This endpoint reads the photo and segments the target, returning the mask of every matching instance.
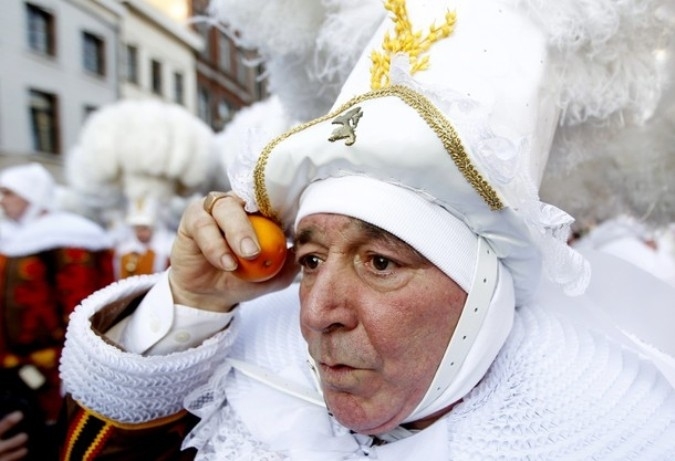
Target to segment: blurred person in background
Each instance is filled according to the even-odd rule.
[[[99,225],[79,215],[56,209],[57,184],[47,169],[38,163],[28,163],[6,168],[0,172],[0,205],[5,215],[0,238],[0,360],[2,402],[0,426],[0,457],[3,448],[23,440],[20,445],[29,452],[29,459],[47,459],[54,426],[62,401],[58,365],[69,315],[77,304],[97,289],[113,281],[111,239]]]
[[[675,260],[671,249],[668,228],[660,229],[653,229],[645,223],[635,217],[623,214],[604,221],[593,227],[584,235],[572,243],[575,248],[583,250],[590,249],[608,253],[637,266],[656,277],[665,281],[675,286]]]
[[[150,274],[164,271],[169,265],[169,255],[175,234],[165,226],[159,215],[158,202],[151,197],[141,197],[130,202],[126,218],[127,229],[126,234],[116,246],[115,253],[115,275],[119,280],[133,275]]]

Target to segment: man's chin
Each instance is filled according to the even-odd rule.
[[[390,431],[400,425],[404,418],[404,415],[391,415],[369,411],[366,405],[360,405],[354,401],[353,395],[346,404],[343,396],[337,396],[324,395],[331,415],[342,425],[357,433],[369,435],[379,435]]]

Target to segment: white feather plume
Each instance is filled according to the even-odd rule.
[[[329,0],[318,1],[296,0],[291,1],[267,0],[242,1],[238,0],[211,0],[211,14],[226,25],[242,46],[256,49],[265,62],[270,92],[278,96],[290,117],[302,122],[319,116],[330,109],[343,84],[375,29],[386,13],[379,0],[349,0],[345,1]]]
[[[614,116],[642,121],[648,118],[658,103],[663,84],[663,75],[658,72],[654,52],[664,44],[667,25],[657,13],[664,0],[558,0],[554,2],[539,0],[521,0],[549,35],[549,43],[561,56],[556,72],[562,85],[562,95],[560,103],[563,110],[563,125],[572,125],[591,120],[604,120]]]
[[[230,187],[247,202],[247,211],[254,212],[259,210],[250,207],[255,203],[254,197],[250,196],[253,189],[253,171],[255,167],[255,157],[249,154],[253,152],[260,152],[268,141],[283,133],[293,126],[293,122],[286,113],[278,97],[274,95],[264,100],[257,102],[239,111],[223,131],[217,134],[216,138],[222,169],[228,173]]]
[[[577,227],[585,228],[598,222],[623,214],[633,215],[658,226],[675,220],[675,200],[672,193],[672,180],[675,163],[672,147],[674,139],[675,88],[670,81],[675,75],[675,61],[669,60],[675,49],[669,42],[674,27],[673,12],[666,14],[666,3],[659,0],[568,0],[552,2],[532,0],[528,5],[550,32],[552,46],[560,52],[564,63],[556,70],[561,80],[563,96],[560,103],[564,115],[554,141],[540,192],[543,199],[571,213],[577,220]]]
[[[72,149],[65,161],[65,170],[68,186],[81,198],[82,206],[87,208],[118,206],[122,202],[142,197],[152,197],[166,203],[174,196],[185,196],[210,184],[217,169],[217,157],[214,134],[209,127],[182,107],[153,100],[125,100],[104,107],[91,115],[81,131],[78,144]]]

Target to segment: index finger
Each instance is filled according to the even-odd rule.
[[[10,413],[1,418],[0,419],[0,439],[4,437],[1,437],[9,430],[19,423],[23,418],[24,416],[22,412],[17,410]]]
[[[228,194],[217,200],[211,209],[211,215],[216,222],[223,233],[228,246],[237,256],[246,259],[252,259],[260,254],[261,248],[255,231],[244,208],[244,201],[234,193]]]

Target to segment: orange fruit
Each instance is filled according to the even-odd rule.
[[[257,238],[261,248],[261,251],[255,259],[250,260],[241,258],[237,258],[238,266],[233,273],[243,280],[254,282],[260,282],[268,280],[275,276],[282,268],[286,259],[287,253],[286,238],[281,228],[273,220],[258,214],[253,214],[248,217],[256,233]]]

